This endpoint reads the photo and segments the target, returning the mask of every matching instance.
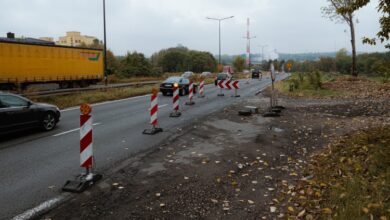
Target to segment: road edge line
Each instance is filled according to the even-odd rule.
[[[29,209],[22,213],[12,218],[12,220],[23,220],[32,219],[49,211],[60,204],[66,201],[69,197],[70,196],[65,195],[62,195],[55,197],[44,202],[33,208]]]

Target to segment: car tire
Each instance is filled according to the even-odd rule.
[[[166,92],[162,92],[163,97],[164,96],[167,96],[167,93]]]
[[[55,116],[52,112],[46,112],[41,122],[41,128],[45,131],[49,131],[54,129],[56,125],[57,122]]]

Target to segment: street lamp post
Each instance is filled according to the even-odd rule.
[[[105,84],[107,87],[108,83],[108,77],[107,68],[106,47],[106,27],[105,10],[105,0],[103,0],[103,13],[104,33],[104,37],[103,54],[103,60],[104,58],[103,65],[104,77]]]
[[[219,23],[219,64],[221,64],[221,21],[224,20],[229,19],[234,17],[235,16],[230,16],[228,17],[220,18],[216,18],[206,17],[206,19],[215,20],[217,20]]]
[[[262,53],[261,58],[262,56],[262,61],[264,61],[264,48],[268,46],[269,45],[260,45],[258,46],[262,48]]]

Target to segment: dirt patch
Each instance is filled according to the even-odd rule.
[[[102,182],[87,192],[76,196],[70,201],[40,218],[65,219],[187,219],[191,218],[222,219],[263,219],[286,218],[288,210],[280,193],[282,189],[292,189],[301,178],[311,174],[303,173],[312,154],[323,149],[334,139],[353,131],[390,123],[390,100],[375,101],[371,100],[317,100],[282,98],[279,103],[287,108],[279,118],[265,118],[258,114],[247,117],[239,116],[237,111],[248,105],[257,107],[264,113],[269,102],[264,96],[258,96],[204,118],[203,121],[179,130],[177,135],[173,138],[113,173],[108,174]]]

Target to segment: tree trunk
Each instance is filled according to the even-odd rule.
[[[352,63],[351,72],[352,76],[353,76],[357,77],[358,75],[357,71],[356,56],[356,49],[355,32],[353,18],[352,14],[351,16],[350,14],[350,23],[349,21],[351,36],[352,54]]]

